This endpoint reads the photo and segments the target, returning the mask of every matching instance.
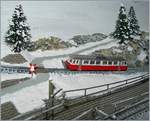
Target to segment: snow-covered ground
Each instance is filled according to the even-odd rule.
[[[54,80],[52,81],[56,88],[56,89],[60,89],[61,88],[64,90],[76,89],[94,86],[102,85],[108,83],[116,82],[122,80],[140,75],[143,73],[137,73],[126,75],[128,74],[113,74],[109,73],[111,74],[77,74],[73,75],[61,74],[50,74],[50,79]],[[1,97],[1,103],[7,102],[8,101],[12,101],[20,113],[23,113],[34,109],[39,107],[40,106],[44,105],[43,99],[48,98],[48,81],[42,83],[40,83],[33,86],[27,87],[20,90],[14,93],[8,94],[5,95]],[[82,94],[80,93],[74,93],[70,95],[68,96],[76,96]],[[91,90],[94,91],[96,90]]]
[[[138,60],[143,61],[145,58],[146,57],[146,53],[142,50],[141,50],[140,54],[137,56]]]
[[[22,66],[29,67],[29,62],[27,62],[19,64],[12,64],[1,61],[1,65],[6,66]]]
[[[43,61],[43,64],[45,68],[64,68],[63,63],[62,65],[62,60],[66,60],[68,58],[55,58],[57,59],[52,59]]]
[[[28,77],[30,78],[31,76],[31,74],[18,74],[20,73],[10,74],[5,73],[1,74],[1,81],[9,80],[14,79],[19,79],[23,78]]]

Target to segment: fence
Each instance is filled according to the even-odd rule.
[[[105,92],[112,91],[114,89],[122,87],[135,83],[139,82],[143,80],[143,81],[149,78],[149,73],[147,73],[140,76],[136,77],[135,77],[121,81],[111,83],[97,86],[86,88],[71,90],[64,91],[64,95],[65,95],[67,99],[67,95],[68,97],[75,94],[79,96],[75,97],[71,97],[73,98],[82,97],[90,96]]]

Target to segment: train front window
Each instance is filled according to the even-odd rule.
[[[123,65],[126,65],[126,61],[123,61]]]

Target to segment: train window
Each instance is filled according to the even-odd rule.
[[[117,65],[117,61],[114,61],[114,65]]]
[[[96,64],[100,64],[100,61],[96,61]]]
[[[76,63],[77,65],[79,61],[77,59]]]
[[[121,63],[124,65],[126,65],[126,62],[124,61]]]
[[[103,61],[103,64],[106,65],[107,63],[107,61]]]
[[[73,63],[75,63],[75,60],[73,60]]]
[[[107,63],[110,65],[112,65],[112,62],[110,61]]]
[[[72,63],[72,59],[70,59],[71,64]]]
[[[91,59],[90,64],[94,64],[96,62],[92,60]]]
[[[127,65],[127,62],[125,60],[124,64]]]
[[[84,60],[84,64],[88,64],[88,60]]]

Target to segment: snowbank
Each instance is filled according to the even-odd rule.
[[[28,51],[23,51],[20,53],[29,63],[35,58],[33,54],[32,56]]]
[[[137,59],[141,61],[142,61],[146,58],[146,54],[142,49],[140,53],[137,57]]]
[[[18,74],[20,73],[12,74],[8,74],[4,73],[2,74],[1,75],[1,81],[9,80],[14,79],[19,79],[27,77],[31,77],[31,74]]]
[[[1,65],[4,66],[29,66],[29,62],[27,62],[20,64],[12,64],[1,61]]]
[[[52,59],[43,61],[43,64],[45,68],[64,68],[63,63],[62,65],[62,60],[65,60],[67,58],[55,58],[57,59]]]
[[[58,90],[58,88],[62,88],[64,90],[76,89],[94,86],[101,85],[108,83],[110,83],[122,80],[140,75],[141,73],[132,74],[128,74],[130,75],[124,74],[84,74],[79,74],[71,75],[63,74],[50,74],[50,79],[54,80],[52,81]],[[24,88],[14,93],[8,94],[5,95],[1,97],[1,103],[7,102],[8,101],[12,101],[20,113],[22,113],[33,110],[34,109],[39,107],[40,106],[44,105],[43,99],[48,98],[48,81],[41,83],[36,85]],[[71,95],[69,96],[75,96],[80,95],[80,93],[76,93]],[[95,91],[94,89],[93,91]]]
[[[48,98],[48,83],[46,82],[42,83],[41,83],[34,86],[27,87],[21,90],[11,94],[7,94],[7,95],[1,97],[1,104],[8,101],[12,101],[14,105],[15,105],[17,109],[20,113],[24,113],[31,110],[39,107],[40,106],[44,105],[44,101],[43,103],[42,99]]]

